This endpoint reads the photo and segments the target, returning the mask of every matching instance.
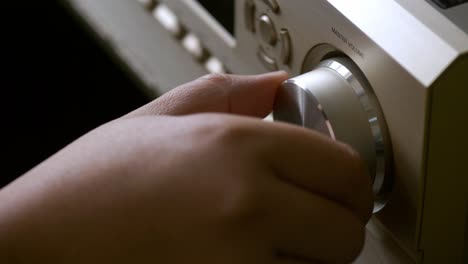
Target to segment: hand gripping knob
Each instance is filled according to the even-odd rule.
[[[365,77],[358,67],[350,59],[343,57],[337,57],[322,62],[312,71],[288,80],[282,84],[277,94],[273,115],[275,121],[287,122],[318,131],[334,139],[347,143],[356,149],[368,167],[369,173],[373,179],[373,190],[375,195],[374,212],[378,211],[384,207],[393,184],[390,170],[391,164],[391,148],[386,126],[378,101]]]

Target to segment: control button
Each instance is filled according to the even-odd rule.
[[[268,70],[273,71],[274,71],[278,70],[278,66],[275,59],[268,56],[265,51],[261,46],[258,50],[257,55],[258,58]]]
[[[250,32],[255,32],[255,15],[256,7],[252,0],[249,0],[245,2],[244,17],[245,23],[247,30],[252,31]]]
[[[164,4],[160,4],[154,9],[153,14],[153,15],[156,19],[167,31],[171,33],[174,37],[179,38],[184,34],[184,31],[178,20],[177,16],[165,5]]]
[[[213,73],[222,74],[227,73],[227,71],[224,66],[222,62],[218,59],[214,57],[210,57],[206,62],[205,64],[205,68],[206,68],[208,72]]]
[[[204,61],[207,57],[208,53],[201,43],[200,39],[193,34],[189,33],[183,38],[182,42],[182,46],[196,59],[200,61]]]
[[[280,12],[280,8],[278,2],[275,0],[263,0],[264,3],[267,4],[272,11],[277,14]]]
[[[281,46],[280,59],[283,64],[289,64],[289,63],[291,59],[291,40],[290,35],[288,30],[284,29],[281,29],[279,36],[280,34]]]
[[[277,37],[275,28],[273,23],[271,19],[268,15],[264,14],[260,16],[259,21],[259,30],[262,40],[271,45],[275,45],[277,41]]]

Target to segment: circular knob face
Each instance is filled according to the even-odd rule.
[[[318,131],[334,139],[347,143],[357,150],[368,167],[369,173],[373,179],[373,189],[376,197],[374,212],[379,211],[386,203],[388,194],[393,184],[392,178],[389,172],[391,156],[390,146],[386,132],[386,125],[381,114],[380,107],[377,100],[364,76],[357,66],[350,59],[341,57],[324,61],[314,70],[286,81],[279,89],[276,100],[273,114],[275,121],[287,122]]]

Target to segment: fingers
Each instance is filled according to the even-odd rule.
[[[210,74],[191,82],[183,85],[176,88],[150,103],[134,111],[124,117],[128,117],[146,115],[182,115],[206,112],[229,113],[258,117],[265,117],[271,112],[273,105],[276,92],[280,84],[288,78],[287,73],[280,71],[261,75],[247,76]]]
[[[332,140],[313,131],[290,125],[278,123],[269,123],[264,125],[268,131],[263,132],[270,134],[275,140],[274,144],[265,145],[265,156],[277,175],[282,181],[337,202],[354,211],[364,223],[368,221],[371,215],[373,203],[373,197],[371,179],[368,175],[365,167],[358,154],[347,145]]]
[[[257,163],[272,171],[276,178],[296,188],[318,195],[323,196],[329,200],[334,201],[348,208],[360,218],[363,223],[367,222],[371,215],[373,204],[373,195],[371,181],[361,160],[356,152],[346,145],[330,139],[314,131],[285,123],[264,122],[251,118],[213,114],[192,115],[189,118],[193,124],[209,123],[208,129],[202,129],[203,135],[209,133],[217,138],[215,145],[227,149],[238,149],[252,160]]]
[[[373,197],[371,179],[367,173],[365,167],[358,154],[348,146],[328,138],[311,130],[283,123],[259,122],[253,119],[238,117],[228,117],[218,130],[232,130],[228,133],[233,145],[244,148],[251,153],[255,152],[255,158],[260,159],[271,169],[278,179],[288,184],[315,194],[323,196],[330,200],[335,201],[350,209],[359,216],[363,223],[367,222],[371,215],[373,204]]]
[[[314,194],[294,188],[278,180],[272,187],[272,195],[269,200],[273,203],[269,206],[277,213],[270,220],[272,227],[272,240],[273,246],[277,251],[280,259],[287,259],[291,261],[304,261],[301,263],[351,263],[360,253],[364,243],[365,225],[358,216],[348,209],[339,204]]]

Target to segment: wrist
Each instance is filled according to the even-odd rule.
[[[41,233],[49,232],[46,227],[49,227],[43,223],[44,216],[37,212],[43,212],[48,209],[41,205],[40,198],[37,194],[38,182],[34,181],[38,177],[31,177],[31,175],[25,174],[14,182],[0,190],[0,263],[8,263],[17,264],[21,263],[44,262],[47,250],[49,242],[47,238],[41,236]]]
[[[0,263],[10,263],[15,264],[20,263],[18,256],[18,247],[17,242],[14,234],[17,229],[17,222],[13,218],[12,206],[10,197],[7,193],[8,191],[6,187],[2,188],[4,189],[0,189]]]

